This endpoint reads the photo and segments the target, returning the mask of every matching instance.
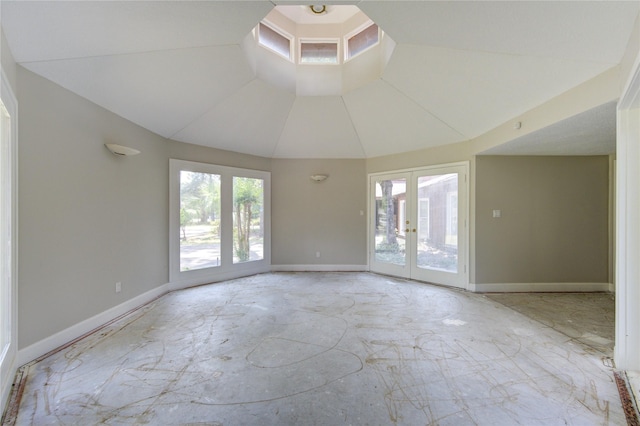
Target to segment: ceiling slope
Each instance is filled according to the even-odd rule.
[[[306,97],[297,97],[291,110],[282,134],[273,155],[275,157],[304,158],[364,158],[364,153],[360,139],[355,130],[349,114],[342,98],[338,96],[310,96]]]
[[[26,68],[109,110],[165,137],[170,137],[218,103],[230,96],[254,78],[239,45],[227,45],[196,48],[166,50],[143,53],[24,63]]]
[[[254,79],[248,84],[220,103],[173,136],[175,140],[211,146],[227,150],[268,157],[273,154],[296,97],[290,92],[278,89],[258,79]]]
[[[396,47],[381,77],[339,96],[303,96],[295,94],[295,65],[283,59],[268,79],[259,67],[270,53],[257,46],[250,32],[276,4],[297,4],[293,1],[25,1],[1,0],[1,25],[16,62],[24,67],[125,118],[163,136],[185,142],[258,155],[282,158],[367,158],[463,141],[480,135],[619,64],[640,9],[640,1],[553,2],[523,1],[337,1],[329,4],[355,4],[384,30]],[[609,108],[581,122],[581,132],[596,132],[614,119]],[[559,136],[562,127],[569,134],[579,135],[570,121],[552,131],[558,145],[568,138]],[[570,150],[554,150],[569,153],[581,149],[576,145]]]
[[[432,111],[442,120],[468,138],[480,135],[517,116],[574,87],[577,82],[584,82],[609,69],[611,65],[606,63],[577,61],[550,57],[538,57],[477,51],[471,51],[410,44],[401,44],[396,47],[392,61],[386,68],[383,79],[404,93],[427,111]]]

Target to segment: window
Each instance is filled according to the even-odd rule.
[[[357,55],[377,43],[379,39],[379,35],[378,26],[374,23],[347,39],[347,60]]]
[[[291,58],[290,38],[287,37],[276,31],[263,23],[259,23],[259,34],[258,38],[261,45],[268,48],[273,51],[290,60]]]
[[[264,183],[263,179],[250,178],[246,177],[233,177],[233,208],[234,238],[234,253],[233,262],[235,263],[262,260],[264,251],[264,214],[263,210],[264,200]]]
[[[181,170],[180,178],[180,271],[186,271],[220,266],[220,175]]]
[[[302,41],[300,47],[300,62],[304,64],[338,64],[338,42]]]
[[[170,278],[172,283],[188,285],[199,284],[270,270],[270,174],[265,172],[171,159],[170,165]]]

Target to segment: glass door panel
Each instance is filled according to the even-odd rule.
[[[466,288],[468,282],[466,265],[467,253],[466,207],[467,193],[467,164],[436,167],[412,172],[412,181],[414,185],[413,197],[417,200],[416,218],[417,230],[414,243],[411,247],[415,261],[411,266],[411,277],[419,280],[457,287]]]
[[[407,239],[410,235],[407,215],[409,211],[409,205],[407,199],[407,177],[395,176],[375,177],[371,182],[372,206],[372,248],[371,265],[373,270],[383,273],[389,273],[403,276],[408,273],[407,267],[408,263]]]
[[[467,193],[467,163],[460,163],[453,165],[440,166],[407,172],[381,175],[372,175],[370,179],[371,212],[370,221],[370,267],[372,271],[429,282],[465,288],[468,282],[466,265],[467,253],[466,207]]]
[[[417,180],[417,194],[419,207],[418,214],[418,226],[416,266],[419,268],[436,270],[457,273],[458,269],[458,246],[457,242],[458,228],[458,205],[457,201],[458,191],[458,175],[454,173],[440,175],[420,176]]]

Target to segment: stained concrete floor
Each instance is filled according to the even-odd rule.
[[[612,295],[590,295],[578,301],[548,303],[543,295],[524,296],[524,309],[501,295],[483,295],[365,273],[271,273],[170,293],[100,331],[27,368],[24,391],[15,424],[23,424],[280,425],[626,425],[612,370],[601,362],[610,349],[577,339],[581,322],[586,322],[589,334],[607,334],[598,325],[613,321],[613,307],[583,310],[586,303],[608,306]],[[560,311],[569,315],[576,336],[557,326],[562,320],[548,322],[527,315],[539,313],[541,303],[553,315]],[[585,319],[581,311],[597,313],[595,319]]]

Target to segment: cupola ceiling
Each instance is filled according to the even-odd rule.
[[[616,66],[621,60],[640,8],[640,2],[416,1],[393,0],[340,2],[346,9],[328,3],[322,13],[313,13],[308,6],[276,1],[2,1],[0,15],[3,31],[16,61],[23,67],[147,129],[171,139],[245,153],[275,158],[368,158],[459,142],[476,137]],[[366,28],[369,20],[379,28],[379,42],[353,57],[345,57],[345,37]],[[260,22],[293,40],[289,59],[279,56],[260,45]],[[299,63],[302,42],[326,44],[306,46],[310,58],[332,52],[337,41],[338,64]]]

